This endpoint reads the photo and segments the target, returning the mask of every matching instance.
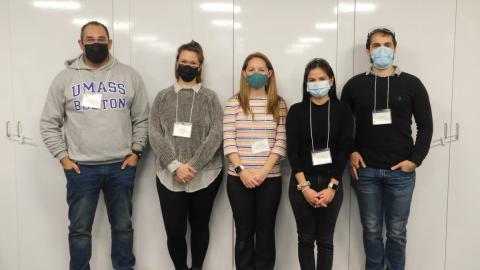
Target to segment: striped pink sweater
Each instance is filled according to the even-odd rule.
[[[273,120],[273,114],[266,114],[267,108],[267,98],[253,98],[249,100],[254,116],[253,121],[251,115],[247,116],[242,111],[238,98],[234,95],[227,103],[224,110],[223,129],[223,137],[224,155],[227,156],[233,153],[237,153],[240,157],[242,164],[245,168],[260,169],[265,163],[271,153],[277,154],[281,157],[286,157],[286,134],[285,125],[287,110],[285,102],[281,102],[280,119],[278,123]],[[270,146],[270,152],[265,152],[253,154],[252,147],[253,142],[267,138]],[[267,177],[278,177],[281,175],[280,162],[277,163],[269,173]],[[229,161],[229,169],[228,174],[238,176],[234,170],[233,164]]]

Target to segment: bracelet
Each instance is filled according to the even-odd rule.
[[[304,188],[308,187],[312,186],[311,185],[310,181],[305,181],[307,182],[303,185],[299,184],[297,186],[297,190],[299,191],[303,191]]]

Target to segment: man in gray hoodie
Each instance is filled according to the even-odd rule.
[[[41,134],[48,149],[60,162],[64,169],[67,180],[67,200],[69,208],[68,216],[70,221],[69,232],[70,270],[90,270],[89,262],[91,257],[91,231],[100,191],[104,194],[108,216],[111,226],[112,249],[111,259],[115,270],[132,270],[135,263],[133,252],[133,229],[131,220],[132,210],[132,196],[137,163],[147,142],[149,105],[146,90],[142,79],[135,70],[128,66],[118,62],[109,52],[112,45],[108,30],[104,24],[93,21],[83,26],[81,30],[81,38],[78,42],[83,52],[80,56],[66,63],[66,69],[60,72],[52,83],[45,104],[40,123]]]

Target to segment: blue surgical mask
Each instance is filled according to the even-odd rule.
[[[394,51],[391,49],[387,47],[382,46],[373,50],[371,54],[371,58],[375,67],[379,69],[385,69],[391,66],[393,62],[394,56]]]
[[[330,84],[328,80],[321,80],[323,81],[308,82],[307,85],[307,92],[311,94],[312,96],[317,98],[321,98],[328,94],[328,93],[331,88]]]
[[[267,84],[269,79],[267,75],[259,73],[253,73],[255,74],[248,75],[246,79],[248,84],[252,89],[256,90],[261,88]]]

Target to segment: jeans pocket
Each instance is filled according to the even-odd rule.
[[[367,168],[365,168],[361,166],[360,166],[355,170],[357,171],[357,175],[365,175],[366,171]]]
[[[397,170],[401,173],[408,175],[411,175],[415,173],[415,170],[409,171],[405,171],[401,169]]]
[[[65,168],[63,169],[65,174],[67,177],[68,179],[69,177],[70,176],[75,175],[77,174],[75,170],[73,168],[69,169],[65,169]]]
[[[132,166],[130,165],[126,165],[125,169],[128,170],[126,169],[136,170],[137,169],[137,165]]]

